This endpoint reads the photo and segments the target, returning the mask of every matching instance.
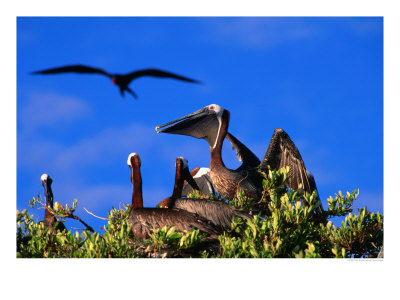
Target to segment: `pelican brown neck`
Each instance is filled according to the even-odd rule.
[[[222,160],[222,148],[223,142],[227,134],[228,130],[230,117],[230,113],[229,111],[225,109],[222,114],[221,119],[221,123],[218,130],[218,134],[214,146],[210,146],[211,155],[210,170],[214,164],[219,164],[225,167],[225,166]]]
[[[178,157],[176,160],[176,166],[175,181],[172,197],[177,198],[181,197],[182,193],[183,185],[184,180],[182,175],[184,167],[183,165],[184,165],[183,161],[181,157]]]
[[[200,189],[189,171],[188,162],[184,157],[178,157],[176,160],[176,166],[175,183],[173,192],[172,197],[175,198],[179,198],[182,196],[182,192],[185,179],[194,190],[200,190]]]
[[[128,165],[130,166],[131,170],[131,181],[133,185],[132,202],[132,208],[143,208],[142,187],[142,181],[140,169],[141,164],[139,156],[134,153],[129,156],[128,161]]]

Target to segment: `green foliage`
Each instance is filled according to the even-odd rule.
[[[160,229],[154,229],[152,235],[151,233],[149,241],[149,245],[146,249],[146,252],[153,252],[152,257],[163,257],[170,256],[175,257],[188,256],[190,257],[194,255],[198,256],[201,248],[201,242],[205,236],[200,234],[199,230],[185,231],[181,233],[176,232],[174,226],[168,228],[164,227]]]
[[[211,194],[212,195],[206,195],[201,192],[202,191],[196,190],[192,190],[192,192],[188,193],[187,197],[189,198],[200,199],[210,199],[212,200],[217,198],[215,196]]]
[[[225,233],[219,237],[221,248],[221,257],[290,257],[303,258],[326,257],[363,257],[376,256],[383,244],[383,216],[378,213],[371,213],[364,208],[357,214],[348,214],[342,224],[340,228],[333,226],[331,221],[325,222],[315,218],[316,210],[321,204],[315,192],[311,195],[307,193],[303,195],[300,191],[285,190],[283,183],[286,178],[285,174],[288,170],[282,169],[278,171],[269,171],[268,176],[264,173],[264,199],[266,205],[263,209],[264,213],[245,222],[240,222],[233,220],[232,227],[236,235]],[[322,214],[328,218],[346,215],[353,210],[351,208],[358,195],[358,191],[348,192],[345,197],[341,191],[334,198],[330,197],[328,201],[329,209]],[[239,205],[245,201],[238,201]]]
[[[333,197],[328,198],[328,208],[320,213],[320,202],[316,193],[310,194],[286,188],[284,184],[288,174],[288,167],[277,171],[269,170],[268,174],[263,173],[263,198],[257,202],[246,197],[243,192],[239,192],[235,199],[229,200],[229,204],[246,211],[252,211],[255,215],[249,220],[233,217],[230,230],[223,232],[216,241],[200,234],[199,230],[176,232],[175,227],[155,229],[146,241],[138,241],[133,235],[129,221],[130,206],[125,206],[121,209],[112,208],[108,215],[108,223],[104,228],[102,234],[85,230],[81,233],[44,228],[44,223],[35,223],[32,216],[28,215],[27,210],[17,211],[17,257],[74,257],[78,258],[121,257],[184,257],[263,258],[281,257],[302,258],[331,258],[376,257],[383,244],[383,215],[370,212],[365,207],[354,213],[352,207],[359,194],[358,189],[345,194],[340,191]],[[56,205],[52,211],[59,219],[75,211],[76,199],[72,207]],[[336,217],[345,217],[340,227],[335,227],[329,219]],[[34,208],[40,201],[39,197],[33,199],[31,203]],[[195,194],[191,196],[200,197]]]
[[[178,233],[175,232],[175,227],[169,227],[171,228],[164,227],[161,229],[157,229],[153,230],[153,232],[150,237],[150,239],[154,249],[159,250],[157,251],[163,250],[169,247],[176,247],[179,243],[179,241],[182,235]]]
[[[200,235],[200,231],[198,229],[196,230],[192,230],[191,232],[187,232],[185,229],[184,233],[181,237],[179,243],[179,248],[182,249],[188,249],[197,245],[200,244],[200,243],[204,237],[204,235]]]
[[[355,190],[351,192],[352,193],[347,192],[345,197],[341,191],[339,191],[337,195],[336,193],[334,200],[331,195],[328,199],[328,207],[327,214],[330,216],[344,216],[348,213],[350,213],[353,211],[351,207],[353,203],[356,199],[359,193],[359,190],[355,191]]]
[[[342,248],[342,256],[347,257],[350,255],[354,255],[354,257],[358,257],[369,256],[376,257],[376,255],[380,250],[383,243],[383,216],[379,213],[370,213],[365,207],[362,209],[358,209],[358,214],[349,213],[341,224],[340,228],[331,225],[326,227],[326,236],[332,244]],[[332,250],[335,256],[337,256],[337,251]]]
[[[107,257],[134,257],[136,248],[134,242],[131,241],[132,235],[131,227],[126,218],[116,225],[114,214],[121,215],[125,212],[118,212],[114,208],[110,213],[111,219],[107,226],[110,229],[105,231],[103,236],[96,232],[92,233],[86,229],[80,234],[77,232],[73,233],[65,230],[62,232],[44,228],[44,223],[36,224],[33,220],[33,215],[29,216],[26,209],[21,212],[17,211],[17,257],[53,257],[84,258]]]
[[[227,199],[228,203],[229,204],[235,207],[244,211],[250,211],[255,205],[256,207],[256,201],[255,203],[254,199],[246,197],[243,191],[244,190],[239,190],[237,193],[235,198],[231,199]]]
[[[55,202],[53,208],[49,207],[46,208],[58,219],[67,217],[71,215],[75,212],[77,205],[77,199],[74,199],[74,203],[73,201],[72,207],[69,207],[67,203],[64,208],[59,202]],[[40,195],[36,198],[34,197],[33,199],[29,201],[29,206],[33,208],[39,209],[43,209],[44,208],[44,204]]]

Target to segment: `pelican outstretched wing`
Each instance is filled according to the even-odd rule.
[[[266,153],[260,165],[261,170],[266,171],[268,170],[268,164],[273,170],[277,170],[283,167],[290,166],[289,177],[287,181],[288,186],[294,189],[299,189],[300,187],[307,192],[312,193],[311,186],[307,174],[306,168],[299,151],[286,132],[279,128],[276,128]]]
[[[242,164],[238,169],[252,168],[256,168],[260,165],[260,161],[257,156],[234,136],[228,132],[226,136],[228,140],[232,145],[232,149],[236,149],[236,155],[238,160],[243,162],[242,163]]]

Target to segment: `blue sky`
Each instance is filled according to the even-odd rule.
[[[130,202],[132,189],[126,160],[130,152],[136,152],[141,156],[145,206],[152,207],[172,193],[175,157],[183,156],[188,159],[190,168],[209,165],[210,156],[208,144],[204,141],[184,136],[155,133],[154,127],[213,103],[218,104],[231,112],[230,131],[262,158],[275,128],[280,127],[288,133],[299,149],[307,167],[314,174],[323,204],[327,206],[326,198],[338,192],[360,188],[360,196],[355,206],[383,212],[383,17],[326,18],[210,18],[137,17],[133,18],[61,18],[19,17],[17,21],[17,209],[24,209],[31,198],[44,191],[40,183],[41,173],[47,173],[54,179],[53,188],[55,200],[63,204],[78,200],[77,214],[98,230],[105,223],[85,213],[83,207],[104,218],[108,210]],[[101,68],[114,73],[126,73],[151,66],[200,80],[205,84],[198,85],[167,79],[141,78],[129,85],[140,96],[137,101],[129,95],[122,99],[117,88],[105,76],[70,74],[31,76],[32,71],[78,63]],[[230,169],[240,165],[227,141],[223,150],[223,159]],[[66,227],[82,227],[79,223],[69,220]],[[39,219],[43,218],[43,211],[30,210]]]

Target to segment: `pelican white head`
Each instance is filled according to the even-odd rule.
[[[132,167],[131,162],[131,158],[135,156],[137,156],[137,157],[139,161],[139,166],[141,166],[141,160],[138,154],[136,153],[131,153],[128,157],[127,162],[128,166]]]
[[[182,160],[183,164],[183,168],[186,169],[184,168],[188,168],[188,160],[186,158],[182,157],[178,157],[178,159]],[[176,162],[175,165],[176,167]]]
[[[214,111],[217,115],[219,117],[221,116],[224,110],[224,108],[223,108],[217,104],[211,104],[207,106],[209,110],[210,110]]]
[[[49,179],[51,177],[47,174],[45,173],[41,175],[41,182],[43,182]]]

